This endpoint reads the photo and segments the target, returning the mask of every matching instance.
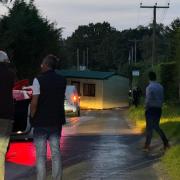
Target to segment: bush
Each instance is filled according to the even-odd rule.
[[[178,70],[177,66],[178,67],[176,62],[171,62],[169,63],[163,63],[159,65],[154,66],[153,71],[155,71],[157,75],[157,81],[159,82],[163,85],[164,89],[165,100],[168,101],[175,101],[177,100],[179,96],[178,89]],[[146,68],[144,67],[145,70],[141,69],[141,73],[139,79],[139,85],[143,91],[144,93],[145,91],[145,89],[148,84],[148,74],[151,70],[152,72],[152,68]]]
[[[160,64],[159,77],[160,81],[164,88],[165,98],[165,100],[177,100],[178,98],[178,77],[177,64],[174,62],[170,62],[172,63],[166,63]]]

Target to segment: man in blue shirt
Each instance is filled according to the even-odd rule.
[[[151,142],[153,131],[154,128],[156,131],[160,136],[162,140],[164,145],[164,149],[165,149],[169,148],[169,144],[167,139],[164,133],[160,127],[159,128],[159,124],[162,112],[162,108],[164,96],[164,90],[162,86],[162,85],[157,82],[156,81],[156,75],[154,72],[150,72],[149,74],[149,78],[150,82],[146,89],[145,110],[146,109],[145,113],[146,119],[146,140],[144,149],[149,151]]]

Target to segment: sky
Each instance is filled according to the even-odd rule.
[[[153,14],[153,9],[144,9],[140,8],[141,1],[144,5],[153,6],[157,2],[159,6],[165,6],[170,2],[170,9],[157,9],[157,23],[163,23],[167,25],[171,23],[175,18],[180,17],[180,0],[35,0],[35,3],[41,14],[52,22],[56,22],[58,27],[63,27],[63,37],[65,38],[71,35],[74,30],[78,28],[79,25],[87,25],[90,23],[104,22],[105,21],[110,23],[114,27],[118,30],[128,29],[131,28],[135,28],[140,25],[147,25],[152,22]],[[0,13],[1,15],[6,12],[5,8],[0,5]]]

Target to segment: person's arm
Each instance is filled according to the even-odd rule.
[[[37,110],[39,96],[40,94],[40,85],[38,79],[35,78],[33,82],[32,88],[33,90],[33,96],[32,97],[30,109],[31,113],[31,117],[33,118]]]
[[[34,95],[33,94],[30,108],[31,114],[32,119],[33,118],[37,110],[38,101],[39,95]]]

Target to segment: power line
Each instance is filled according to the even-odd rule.
[[[166,9],[163,9],[161,16],[158,18],[160,19],[159,22],[163,24],[164,21],[167,15],[168,11],[167,7]],[[170,4],[170,0],[166,0],[166,4]]]
[[[138,14],[139,18],[138,16],[139,20],[138,18],[139,25],[144,26],[146,26],[150,24],[151,21],[152,23],[152,19],[147,18],[149,17],[148,13],[144,13],[146,14],[142,13],[141,9],[140,8],[139,15]],[[144,0],[139,0],[139,4],[143,4],[144,2]],[[142,15],[144,19],[147,19],[144,21],[140,20],[143,19],[141,17]],[[139,8],[138,7],[138,9],[139,9]]]
[[[169,4],[170,5],[168,2],[168,6],[158,6],[156,2],[154,6],[143,6],[141,2],[140,4],[140,8],[152,8],[153,10],[153,39],[152,54],[152,68],[154,64],[154,63],[156,60],[156,18],[157,12],[156,14],[157,9],[165,9],[169,8]]]

